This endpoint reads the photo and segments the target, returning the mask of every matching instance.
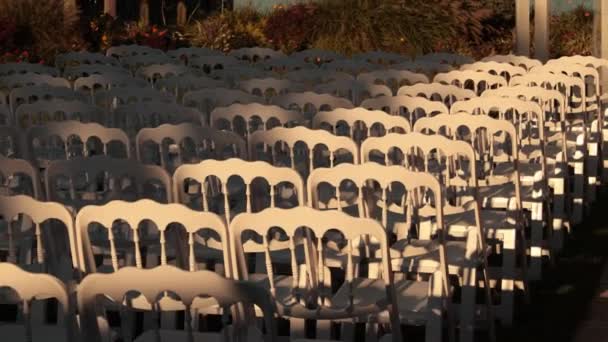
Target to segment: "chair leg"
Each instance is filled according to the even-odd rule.
[[[512,229],[503,231],[503,262],[502,269],[501,292],[500,317],[502,323],[506,326],[511,326],[513,319],[514,293],[515,270],[516,266],[516,231]]]
[[[543,221],[543,212],[544,210],[542,201],[539,203],[535,203],[532,207],[531,235],[530,258],[529,280],[535,281],[542,279],[542,252],[543,230],[544,226]]]

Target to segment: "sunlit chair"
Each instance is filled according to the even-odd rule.
[[[328,111],[339,108],[355,108],[351,101],[345,98],[327,94],[321,94],[313,92],[291,92],[282,95],[274,96],[271,100],[271,104],[277,105],[286,109],[292,110],[296,110],[305,115],[306,119],[310,120],[314,115],[320,111]]]
[[[105,156],[96,156],[92,157],[53,161],[45,171],[44,182],[47,200],[60,202],[76,211],[87,205],[99,205],[114,200],[134,201],[139,199],[148,198],[163,203],[172,202],[171,177],[165,170],[158,166],[141,164],[134,160],[116,159]]]
[[[454,102],[473,98],[477,96],[472,90],[462,88],[452,85],[448,85],[436,83],[419,83],[414,85],[401,87],[397,92],[397,96],[423,97],[429,100],[440,102],[450,108]]]
[[[79,101],[70,101],[59,99],[53,99],[51,100],[42,100],[29,104],[20,105],[15,112],[15,120],[18,127],[25,129],[37,125],[43,125],[47,123],[72,120],[88,123],[105,123],[106,119],[101,109],[97,107],[87,103]]]
[[[406,133],[411,131],[411,126],[408,120],[403,117],[389,114],[379,110],[369,110],[359,107],[352,109],[337,108],[331,111],[323,111],[314,116],[312,124],[312,128],[317,129],[324,129],[329,131],[336,135],[350,137],[359,145],[367,138],[373,136],[382,136],[390,132]]]
[[[522,67],[528,71],[537,66],[543,65],[541,64],[543,63],[538,60],[530,58],[526,56],[522,56],[510,54],[506,55],[495,55],[486,57],[480,60],[483,62],[489,62],[491,61],[501,63],[508,63],[515,66]]]
[[[153,269],[141,269],[127,267],[110,274],[97,273],[86,277],[80,285],[78,293],[78,304],[81,317],[82,337],[88,341],[98,342],[111,340],[114,336],[126,341],[142,342],[151,341],[237,341],[276,342],[276,326],[273,320],[274,308],[268,291],[249,283],[231,280],[209,271],[188,272],[169,266],[160,266]],[[108,317],[103,312],[109,298],[125,315],[137,311],[149,312],[161,316],[167,312],[185,311],[184,330],[174,327],[165,327],[157,322],[149,329],[145,329],[139,336],[135,336],[135,322],[124,320],[117,332],[110,329]],[[222,332],[201,332],[198,328],[198,309],[201,305],[206,306],[211,301],[224,312],[221,322]],[[266,339],[256,326],[254,318],[247,315],[255,307],[263,314]],[[141,294],[137,299],[138,308],[123,304],[133,291]],[[99,298],[105,298],[105,303],[101,303]]]
[[[106,54],[108,56],[119,58],[132,56],[145,55],[162,55],[165,53],[161,50],[152,48],[147,46],[135,45],[121,45],[117,46],[113,46],[107,49]]]
[[[27,195],[39,200],[43,200],[45,197],[42,187],[41,178],[38,170],[26,159],[8,158],[1,154],[0,155],[0,194],[5,195],[15,195],[20,194]]]
[[[0,334],[8,341],[58,341],[75,342],[79,340],[78,327],[75,320],[75,309],[70,303],[69,295],[65,285],[55,277],[45,274],[30,273],[21,269],[17,266],[7,263],[0,263],[0,287],[11,290],[16,296],[15,300],[23,304],[20,308],[20,320],[14,323],[0,325]],[[30,309],[40,301],[51,298],[55,299],[59,305],[57,324],[53,325],[46,323],[43,316],[36,316]]]
[[[451,85],[455,85],[464,89],[471,89],[477,96],[487,89],[493,89],[505,86],[509,83],[505,78],[485,72],[468,70],[463,71],[461,70],[456,70],[445,73],[438,74],[434,77],[433,82],[436,83]]]
[[[136,75],[145,78],[151,84],[155,84],[158,80],[173,76],[180,76],[191,72],[188,68],[182,65],[178,65],[169,63],[163,64],[151,64],[141,67],[136,71]]]
[[[207,125],[210,123],[210,118],[213,111],[214,110],[219,107],[226,107],[237,103],[241,104],[258,103],[262,103],[266,102],[263,98],[247,93],[241,90],[222,88],[207,88],[185,93],[183,97],[183,104],[188,107],[195,107],[202,113],[205,115],[203,123]]]
[[[248,159],[247,145],[243,139],[233,132],[216,130],[210,127],[202,127],[188,122],[176,125],[165,124],[154,128],[145,128],[140,130],[135,139],[137,158],[141,163],[159,165],[171,173],[182,164],[194,164],[206,159],[216,159],[221,160],[236,157],[246,160]]]
[[[334,135],[324,130],[315,130],[300,126],[291,128],[277,127],[264,131],[256,131],[249,136],[249,155],[252,160],[262,160],[267,161],[276,166],[287,166],[297,171],[305,179],[317,167],[332,167],[343,162],[359,164],[359,150],[354,141],[347,137]]]
[[[414,97],[403,95],[389,97],[385,96],[372,99],[368,99],[362,102],[360,106],[370,110],[381,110],[393,115],[397,115],[405,117],[410,123],[414,124],[418,117],[432,116],[439,114],[449,113],[449,110],[446,105],[441,102],[429,100],[423,97]]]
[[[392,91],[388,86],[379,84],[370,84],[366,82],[358,81],[350,81],[347,80],[343,81],[335,81],[328,83],[319,85],[313,90],[318,93],[324,93],[342,97],[350,100],[353,104],[358,105],[364,100],[370,98],[374,98],[384,96],[392,96]]]
[[[304,86],[294,81],[285,79],[269,78],[258,79],[258,78],[244,80],[238,83],[238,87],[246,92],[266,99],[266,102],[271,102],[273,97],[288,93],[302,91],[304,90]]]
[[[288,110],[277,106],[254,103],[244,104],[236,103],[229,106],[216,108],[211,112],[210,121],[211,127],[218,129],[231,131],[236,133],[247,141],[253,132],[259,130],[267,130],[279,126],[292,126],[305,121],[303,115],[295,111]]]
[[[234,242],[235,260],[238,278],[261,285],[269,291],[279,316],[290,320],[290,336],[292,340],[305,337],[304,320],[316,320],[316,339],[331,338],[331,322],[342,324],[342,340],[355,340],[354,324],[367,322],[367,335],[375,341],[381,327],[390,328],[393,341],[401,341],[400,323],[409,319],[425,322],[429,328],[430,341],[439,341],[441,334],[441,303],[442,299],[440,275],[433,279],[433,283],[418,283],[405,280],[395,281],[390,261],[388,240],[384,228],[374,220],[355,218],[336,211],[319,211],[305,206],[291,209],[270,208],[259,213],[242,214],[236,217],[230,225],[230,232]],[[363,259],[353,257],[363,236],[377,243],[377,248],[370,262],[378,266],[378,272],[366,274],[359,271]],[[339,247],[338,256],[348,261],[345,270],[345,280],[341,283],[332,281],[328,267],[332,266],[329,260],[335,253],[327,255],[326,251]],[[261,255],[263,266],[258,270],[249,272],[246,260],[249,255]],[[288,266],[282,273],[274,265],[278,262],[282,265],[284,260],[277,260],[278,256],[288,259]]]
[[[94,155],[106,155],[118,158],[130,158],[131,148],[129,137],[120,129],[104,127],[96,123],[82,123],[78,121],[68,120],[68,121],[48,123],[44,125],[31,127],[27,130],[25,141],[27,147],[28,159],[35,163],[41,169],[45,169],[51,161],[59,159],[71,159],[79,157],[88,157]]]
[[[366,73],[359,74],[357,77],[358,81],[366,82],[372,84],[383,84],[388,86],[392,90],[393,94],[396,94],[399,88],[403,86],[416,84],[419,83],[429,83],[429,79],[426,75],[413,72],[406,70],[389,69],[385,70],[378,70]]]
[[[29,63],[15,62],[13,63],[4,63],[0,64],[0,76],[6,76],[18,74],[23,74],[30,73],[37,74],[54,76],[55,77],[60,76],[59,70],[53,67],[41,64],[35,63]]]
[[[0,210],[1,224],[5,227],[0,244],[1,248],[6,254],[6,261],[16,264],[25,269],[34,272],[52,274],[67,283],[74,282],[79,276],[76,272],[79,267],[78,256],[76,246],[77,241],[74,229],[72,213],[62,205],[58,203],[40,201],[26,195],[18,195],[16,196],[0,196]]]
[[[460,66],[460,70],[470,70],[480,72],[484,72],[504,77],[506,79],[507,83],[512,77],[527,74],[527,69],[507,63],[503,63],[494,61],[481,61],[477,62]]]
[[[149,102],[132,103],[121,105],[115,108],[112,117],[112,126],[123,129],[133,139],[139,131],[144,128],[152,128],[164,124],[170,124],[191,123],[199,125],[204,122],[204,117],[197,109],[184,106],[174,103],[169,103],[153,101]]]
[[[232,50],[227,55],[235,57],[238,59],[255,63],[260,61],[264,61],[269,59],[282,58],[286,57],[285,54],[280,51],[274,50],[269,48],[257,47],[251,47],[247,48],[243,48]]]
[[[175,171],[173,177],[173,188],[175,201],[199,210],[215,212],[225,218],[225,222],[229,222],[238,214],[244,212],[256,212],[269,207],[292,207],[305,204],[305,188],[301,177],[296,171],[286,167],[276,167],[262,161],[251,162],[233,158],[221,161],[213,160],[205,160],[198,164],[184,164]]]

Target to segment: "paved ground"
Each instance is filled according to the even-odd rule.
[[[512,329],[498,328],[498,338],[500,342],[546,341],[557,342],[608,342],[608,265],[607,261],[608,251],[608,193],[603,193],[590,215],[581,226],[575,227],[563,253],[555,266],[547,270],[541,283],[535,284],[532,290],[532,303],[517,313],[515,325]]]

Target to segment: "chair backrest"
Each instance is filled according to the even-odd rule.
[[[557,59],[547,61],[547,65],[555,63],[560,64],[562,63],[567,64],[578,64],[587,67],[592,67],[597,70],[600,75],[602,71],[608,69],[608,60],[600,58],[593,56],[584,56],[577,55],[573,56],[564,56]]]
[[[286,126],[304,121],[303,115],[298,112],[285,109],[277,106],[254,103],[244,104],[236,103],[229,106],[216,108],[211,112],[210,121],[211,127],[232,131],[238,134],[247,141],[252,133],[257,130],[265,130],[279,126]]]
[[[111,75],[132,76],[129,70],[125,69],[118,65],[116,66],[112,65],[98,64],[89,64],[87,65],[82,65],[70,67],[65,69],[63,73],[63,77],[67,79],[72,81],[81,77],[85,77],[95,75]]]
[[[319,49],[307,49],[300,51],[296,52],[290,55],[289,58],[299,60],[313,65],[316,64],[321,64],[331,62],[331,61],[343,59],[344,57],[337,53],[332,51]]]
[[[461,88],[472,90],[475,94],[479,95],[487,89],[491,89],[506,86],[508,81],[502,77],[485,72],[468,70],[455,70],[445,73],[437,74],[434,78],[433,82],[442,84],[455,85]]]
[[[69,210],[61,204],[54,202],[40,201],[26,195],[6,196],[0,195],[0,216],[6,224],[7,236],[2,237],[8,244],[8,253],[7,260],[12,263],[23,265],[36,264],[44,267],[44,271],[55,275],[67,281],[72,278],[73,274],[63,274],[61,262],[65,262],[70,270],[78,268],[80,264],[78,258],[76,246],[77,241],[73,223],[73,217]],[[56,230],[57,226],[56,222],[60,222],[65,230],[61,232]],[[17,249],[31,249],[31,254],[26,253]],[[35,254],[32,240],[36,243]],[[29,220],[25,219],[22,215],[26,216]]]
[[[113,88],[97,92],[95,95],[94,102],[97,106],[104,108],[108,113],[112,112],[117,106],[126,104],[150,102],[160,102],[169,104],[177,102],[176,101],[175,97],[168,93],[159,91],[152,88],[146,88],[129,86],[127,87]]]
[[[351,101],[345,98],[331,95],[329,94],[321,94],[308,91],[306,92],[292,92],[276,96],[271,99],[271,103],[290,110],[296,110],[310,118],[320,111],[326,111],[338,108],[355,108]]]
[[[304,69],[302,70],[292,71],[281,75],[286,79],[303,84],[310,89],[319,84],[333,82],[331,81],[352,80],[356,79],[352,75],[343,72],[320,69]]]
[[[60,54],[55,57],[55,65],[58,69],[63,70],[67,68],[76,66],[85,65],[102,65],[119,66],[118,61],[114,58],[109,57],[99,53],[93,53],[86,51],[73,51],[61,54]]]
[[[408,120],[403,117],[389,114],[379,110],[368,110],[364,108],[359,107],[352,109],[338,108],[331,111],[323,111],[314,116],[311,128],[328,130],[334,134],[348,136],[359,144],[368,137],[373,136],[384,135],[390,132],[406,133],[411,131],[411,126]]]
[[[277,58],[271,59],[258,63],[259,67],[266,71],[270,71],[281,74],[284,74],[288,72],[307,69],[316,68],[315,64],[310,64],[302,60],[296,59],[291,57]]]
[[[390,69],[385,70],[378,70],[371,72],[359,74],[357,77],[358,81],[366,82],[372,84],[381,84],[388,85],[395,95],[399,88],[406,85],[411,85],[419,83],[429,83],[429,78],[425,75],[406,70]]]
[[[503,97],[521,99],[527,101],[532,101],[538,104],[549,115],[545,115],[545,122],[559,123],[561,130],[564,132],[566,120],[566,100],[563,94],[557,90],[548,89],[538,86],[529,86],[521,84],[523,85],[512,86],[489,90],[485,91],[482,95],[482,97],[490,96],[491,97]]]
[[[249,279],[245,254],[264,253],[265,273],[268,278],[271,293],[279,315],[313,319],[333,319],[337,320],[365,316],[372,312],[376,313],[388,311],[391,321],[394,340],[400,340],[398,309],[395,292],[387,235],[383,227],[373,220],[353,217],[336,211],[320,211],[307,207],[299,207],[291,209],[271,208],[255,214],[241,214],[229,225],[235,246],[235,261],[239,271],[239,279]],[[380,266],[380,274],[369,274],[368,279],[380,278],[384,280],[386,295],[384,305],[377,303],[375,308],[358,306],[352,299],[353,284],[358,261],[353,256],[354,250],[358,248],[363,236],[367,236],[379,245],[376,257]],[[348,260],[345,278],[349,301],[344,305],[332,304],[328,295],[331,280],[324,276],[327,255],[324,251],[330,244],[337,240],[339,245],[345,242],[342,252]],[[289,250],[293,284],[288,284],[286,290],[292,290],[285,297],[277,295],[272,256],[274,250]],[[305,273],[301,272],[296,252],[303,243],[305,254]],[[302,304],[308,294],[314,294],[316,301],[308,300],[308,306]],[[318,257],[313,253],[316,239]],[[280,298],[289,298],[290,302],[283,302]]]
[[[112,200],[127,200],[132,201],[144,198],[151,198],[160,202],[167,203],[172,202],[171,177],[165,170],[158,166],[141,164],[133,160],[111,158],[106,156],[94,156],[92,157],[53,161],[45,171],[45,183],[47,200],[56,201],[78,209],[90,204],[102,204]]]
[[[118,158],[130,158],[131,152],[131,148],[129,138],[124,131],[114,128],[108,128],[96,123],[82,123],[78,121],[69,120],[62,122],[52,122],[42,126],[33,126],[28,129],[26,135],[26,144],[28,148],[28,158],[32,161],[42,161],[42,165],[49,161],[57,159],[71,159],[75,157],[87,157],[93,155],[111,155]],[[58,138],[60,142],[58,148],[56,139]],[[52,152],[59,152],[59,156]]]
[[[359,150],[354,141],[347,137],[337,136],[323,130],[315,130],[300,126],[290,128],[276,127],[266,131],[255,131],[249,138],[249,155],[252,160],[266,160],[276,166],[288,166],[299,172],[304,179],[317,167],[325,166],[332,167],[344,160],[344,151],[350,155],[348,161],[355,164],[359,164]],[[306,151],[306,159],[302,161],[298,153],[304,147]],[[259,148],[259,144],[264,146],[264,154]],[[327,158],[322,154],[326,149],[328,153]],[[286,154],[283,147],[287,149]]]
[[[398,134],[391,134],[381,137],[373,137],[366,140],[361,147],[361,157],[362,163],[374,161],[384,165],[401,165],[413,171],[432,173],[442,173],[438,178],[443,187],[457,186],[462,187],[477,187],[477,175],[475,159],[475,152],[471,145],[464,141],[453,140],[439,135],[427,135],[417,132],[412,132],[404,135]],[[456,173],[452,170],[433,169],[433,165],[429,164],[433,152],[437,152],[442,157],[450,159],[462,157],[470,162],[466,165],[470,168],[463,173]],[[421,163],[417,163],[416,156],[421,156]],[[376,152],[380,153],[382,159],[377,157]],[[395,153],[397,149],[401,153]]]
[[[9,263],[0,263],[0,287],[5,288],[9,288],[15,291],[24,304],[23,312],[22,316],[25,321],[23,341],[31,341],[34,336],[36,341],[48,338],[35,329],[40,326],[33,324],[34,318],[30,311],[32,301],[42,298],[55,298],[60,305],[61,318],[57,320],[65,324],[65,330],[64,335],[67,342],[74,342],[78,341],[77,330],[78,329],[74,319],[74,309],[70,303],[67,287],[58,279],[48,274],[31,273],[23,270],[17,266]]]
[[[19,127],[13,126],[0,126],[0,155],[11,158],[18,158],[27,159],[27,151],[22,131]]]
[[[181,48],[173,50],[168,51],[167,54],[176,60],[184,61],[184,64],[188,64],[190,59],[205,56],[219,56],[223,55],[221,51],[202,47],[191,47],[187,48]]]
[[[142,55],[130,56],[122,57],[119,59],[122,66],[130,71],[134,75],[136,75],[138,70],[145,67],[152,65],[166,64],[177,63],[173,58],[164,54],[153,54],[149,55]]]
[[[472,115],[468,113],[459,113],[457,114],[443,114],[428,118],[421,118],[414,127],[414,131],[429,134],[440,134],[455,140],[463,140],[469,142],[476,152],[476,158],[479,164],[477,168],[479,176],[479,185],[498,185],[515,183],[516,201],[517,210],[522,209],[519,163],[519,140],[517,129],[510,121],[497,119],[484,115]],[[504,162],[510,162],[512,166],[511,171],[498,174],[494,172],[495,165],[493,161],[499,159]]]
[[[367,73],[383,67],[368,62],[363,60],[344,59],[340,59],[321,64],[321,68],[325,70],[335,70],[333,71],[344,72],[356,76],[362,73]]]
[[[258,65],[256,64],[252,66],[250,65],[245,66],[241,65],[237,65],[229,66],[223,69],[217,69],[211,70],[210,75],[213,79],[221,80],[227,84],[226,88],[237,87],[240,81],[255,78],[264,78],[273,76],[277,76],[274,72],[265,70],[256,66]]]
[[[352,56],[352,59],[365,61],[373,64],[388,65],[397,64],[409,61],[411,59],[401,54],[387,52],[383,51],[370,51],[368,52],[360,53]]]
[[[131,137],[135,137],[138,132],[144,128],[152,128],[164,124],[174,124],[187,123],[200,124],[204,122],[204,117],[197,109],[184,106],[173,103],[168,103],[153,101],[149,102],[134,103],[118,106],[114,111],[112,117],[113,126],[121,128]]]
[[[533,68],[537,66],[541,66],[542,62],[538,60],[530,58],[526,56],[521,56],[510,54],[506,55],[495,55],[486,57],[480,60],[483,62],[489,62],[491,61],[501,63],[508,63],[515,66],[521,67],[529,71]]]
[[[450,112],[446,105],[438,101],[434,101],[421,97],[414,97],[403,95],[398,95],[400,96],[382,97],[372,99],[368,99],[362,102],[360,106],[367,109],[374,110],[381,110],[393,115],[399,115],[405,117],[409,122],[413,124],[419,116],[429,116]]]
[[[117,46],[112,46],[106,51],[106,55],[108,56],[120,58],[123,57],[141,55],[152,55],[165,54],[162,50],[152,48],[147,46],[133,45],[121,45]]]
[[[97,107],[87,103],[79,101],[70,101],[59,99],[53,99],[51,100],[43,100],[28,104],[23,104],[16,109],[15,116],[17,125],[23,129],[36,125],[40,125],[55,121],[60,121],[73,120],[90,123],[89,122],[105,123],[106,120],[101,109]]]
[[[268,101],[274,97],[280,95],[293,92],[302,91],[304,90],[304,86],[292,80],[272,78],[255,78],[253,79],[244,80],[239,82],[239,88],[251,94],[264,98]]]
[[[437,83],[419,83],[414,85],[401,87],[397,92],[397,96],[423,97],[433,101],[441,102],[449,108],[456,101],[471,99],[477,96],[475,92],[469,89],[465,89],[452,85],[448,85]]]
[[[258,211],[265,207],[286,206],[292,207],[295,199],[296,205],[305,205],[305,187],[301,177],[295,170],[285,167],[276,167],[262,161],[245,161],[236,158],[221,161],[213,160],[205,160],[198,164],[184,164],[175,171],[173,177],[173,187],[175,201],[207,211],[211,211],[215,206],[218,212],[223,212],[226,222],[232,221],[230,201],[235,194],[229,193],[232,188],[229,184],[230,178],[240,178],[244,184],[245,195],[244,199],[245,203],[238,203],[234,210],[247,212]],[[286,199],[281,197],[286,194],[274,190],[280,185],[284,185],[284,183],[288,183],[294,188],[295,194]],[[265,180],[269,187],[269,201],[262,199],[268,196],[266,189],[254,189],[252,183],[259,180]],[[218,185],[212,183],[211,176],[218,178],[220,191],[207,188]],[[208,198],[214,193],[222,192],[220,198],[215,197]],[[193,181],[199,184],[198,189],[191,185]],[[194,204],[192,191],[196,193],[194,200],[201,202]]]
[[[205,159],[224,159],[236,157],[246,160],[248,155],[246,142],[234,132],[216,130],[210,127],[203,127],[189,123],[183,123],[176,125],[165,124],[154,128],[145,128],[140,130],[135,138],[136,144],[137,158],[141,163],[159,165],[171,173],[179,166],[186,163],[190,164],[199,162]],[[154,151],[150,151],[150,143],[153,144]]]
[[[11,113],[10,108],[3,103],[0,103],[0,126],[5,126],[14,125],[13,118],[13,117]],[[0,94],[0,97],[3,97],[3,94]]]
[[[390,65],[391,69],[400,70],[408,70],[413,72],[420,73],[424,74],[431,78],[438,73],[447,72],[454,70],[454,67],[448,64],[443,64],[438,62],[417,60],[419,61],[408,61],[397,64]]]
[[[9,100],[11,111],[13,114],[19,106],[23,104],[30,104],[38,101],[45,100],[60,99],[70,101],[78,100],[85,102],[87,98],[69,88],[63,87],[53,87],[46,85],[42,85],[40,86],[31,86],[13,89],[9,95]]]
[[[231,56],[219,55],[209,55],[205,56],[202,56],[190,58],[188,61],[188,65],[189,67],[202,73],[209,74],[214,70],[223,69],[234,66],[243,65],[245,62],[239,60]]]
[[[353,104],[357,105],[367,98],[374,98],[382,96],[392,96],[392,91],[388,86],[379,84],[370,84],[356,80],[355,81],[341,80],[319,85],[320,86],[315,87],[315,92],[321,93],[325,93],[348,98]]]
[[[227,227],[219,216],[209,212],[194,211],[178,203],[163,204],[146,199],[133,202],[112,201],[102,205],[91,205],[83,207],[78,213],[75,220],[76,233],[79,241],[78,254],[81,266],[86,273],[96,273],[98,267],[95,261],[93,248],[101,249],[105,247],[111,258],[112,271],[115,272],[126,266],[134,266],[138,268],[151,268],[158,265],[157,260],[145,259],[140,251],[145,247],[157,246],[160,253],[156,255],[162,266],[169,264],[170,249],[175,251],[173,257],[177,257],[176,263],[182,268],[195,272],[199,267],[195,248],[206,247],[221,251],[226,277],[232,277],[230,248]],[[118,252],[134,255],[133,261],[126,260],[124,265],[120,264]],[[181,238],[181,233],[170,228],[177,223],[185,230],[186,239]],[[98,231],[91,235],[90,228],[94,223]],[[185,246],[174,238],[188,242]],[[211,233],[203,232],[210,229]],[[180,260],[180,253],[184,256]],[[133,265],[126,265],[129,261]],[[131,245],[124,242],[130,241]]]
[[[313,171],[309,177],[307,184],[309,203],[312,208],[327,210],[337,210],[356,217],[373,218],[380,222],[390,237],[396,236],[398,240],[411,237],[410,228],[414,223],[412,219],[418,209],[430,212],[429,216],[434,216],[439,231],[444,228],[443,223],[443,194],[439,181],[432,175],[428,173],[411,171],[399,165],[386,166],[373,162],[368,162],[359,165],[347,164],[342,164],[332,168],[320,168]],[[432,197],[433,201],[417,203],[415,199],[417,190]],[[322,191],[325,185],[330,185],[333,191]]]
[[[27,73],[13,74],[6,76],[0,77],[0,90],[5,89],[9,91],[9,92],[16,88],[31,86],[48,85],[46,86],[71,88],[69,81],[63,78],[59,77],[54,77],[49,75],[43,74],[38,74],[29,72]]]
[[[209,119],[213,110],[219,107],[226,107],[238,103],[242,104],[255,103],[262,103],[266,102],[263,98],[247,93],[241,90],[224,88],[207,88],[185,93],[183,97],[183,105],[190,107],[195,107]],[[210,124],[207,119],[204,124]]]
[[[87,94],[90,98],[90,102],[94,103],[95,99],[96,93],[100,91],[116,88],[143,88],[148,86],[148,84],[145,80],[133,77],[127,73],[105,73],[101,74],[94,74],[77,78],[74,82],[74,90],[81,93]]]
[[[213,79],[208,77],[198,76],[187,73],[189,74],[175,75],[165,77],[156,81],[154,86],[158,89],[172,93],[177,98],[180,103],[184,94],[188,92],[208,88],[225,88],[227,85],[225,81]]]
[[[47,75],[54,76],[59,76],[60,72],[55,68],[41,64],[15,62],[17,63],[4,63],[0,64],[0,76],[7,76],[17,74],[23,74],[30,73]]]
[[[8,158],[0,153],[0,191],[6,195],[21,194],[28,195],[39,200],[43,200],[45,196],[42,190],[42,185],[40,175],[37,169],[33,167],[31,163],[25,159]],[[28,178],[30,179],[24,179],[24,176]]]
[[[576,93],[576,89],[574,89],[574,93],[577,97],[584,98],[584,102],[579,100],[575,102],[582,102],[582,108],[584,112],[592,104],[596,104],[596,112],[599,113],[600,109],[597,105],[601,94],[600,87],[601,82],[599,76],[598,70],[593,67],[589,67],[579,64],[569,63],[564,61],[562,62],[543,65],[543,66],[534,68],[531,72],[548,72],[554,74],[561,74],[580,79],[585,85],[581,93]]]
[[[173,76],[178,76],[189,73],[189,69],[183,65],[179,65],[168,63],[166,64],[153,64],[147,65],[142,67],[137,70],[137,75],[138,75],[148,80],[151,84],[155,84],[158,80]]]
[[[457,66],[465,64],[474,63],[474,58],[457,54],[441,52],[437,52],[433,53],[426,54],[422,56],[416,57],[415,61],[427,61],[436,62],[444,64],[456,65]]]
[[[287,56],[280,51],[274,50],[269,48],[257,47],[250,47],[248,48],[242,48],[230,51],[228,55],[243,60],[251,62],[257,62],[277,58],[283,58]]]
[[[494,61],[481,61],[473,63],[462,65],[459,70],[469,70],[489,73],[495,75],[501,76],[505,78],[507,83],[512,77],[527,74],[527,69],[507,63],[503,63]]]
[[[153,269],[139,269],[131,267],[126,267],[116,272],[108,274],[97,273],[88,276],[80,283],[78,294],[79,311],[82,316],[82,323],[83,338],[89,341],[98,342],[105,341],[110,338],[109,332],[98,325],[101,320],[99,316],[104,310],[98,307],[98,296],[108,297],[116,303],[122,303],[125,296],[134,291],[142,294],[151,312],[178,310],[186,312],[185,325],[187,334],[183,336],[192,342],[196,334],[192,325],[192,315],[190,310],[209,297],[213,298],[215,303],[226,313],[231,312],[231,307],[240,304],[250,307],[254,305],[260,308],[263,314],[265,328],[271,342],[276,342],[276,328],[274,318],[274,305],[268,292],[262,288],[250,283],[231,280],[209,271],[188,272],[171,266],[160,266]],[[233,341],[247,341],[256,330],[253,319],[244,321],[241,316],[233,317]],[[160,333],[157,325],[152,333],[144,335],[151,339],[160,338]],[[167,292],[175,294],[179,299],[175,300],[168,297]],[[130,341],[132,336],[121,336],[123,340]],[[171,305],[176,302],[181,302],[181,305]],[[165,306],[160,303],[170,304]]]
[[[585,84],[582,79],[561,74],[544,71],[542,72],[530,72],[523,76],[514,77],[510,83],[510,87],[522,85],[523,86],[535,86],[558,91],[563,94],[566,100],[566,114],[574,112],[579,112],[586,109],[586,101],[574,101],[575,94],[582,94],[585,90]]]

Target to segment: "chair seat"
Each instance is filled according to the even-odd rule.
[[[159,330],[158,332],[160,336],[160,341],[164,342],[183,341],[188,341],[188,332],[181,330]],[[193,341],[198,342],[220,342],[225,341],[225,337],[220,333],[209,333],[193,332]],[[157,342],[157,336],[156,331],[150,330],[145,332],[134,340],[134,342]]]
[[[382,322],[388,320],[388,314],[383,311],[387,304],[386,299],[386,283],[381,279],[355,278],[353,281],[353,302],[355,307],[356,317],[370,319],[370,315],[381,314],[371,321],[376,320]],[[395,290],[398,301],[398,306],[401,319],[411,321],[424,321],[428,310],[429,283],[424,281],[418,281],[402,280],[395,283]],[[350,292],[349,285],[345,282],[338,290],[331,300],[332,306],[346,309],[349,305],[349,296]]]
[[[47,342],[63,342],[67,341],[66,328],[63,326],[41,325],[32,325],[32,342],[42,341]],[[9,324],[7,325],[0,325],[0,335],[3,341],[18,342],[30,342],[26,337],[26,333],[25,326],[16,324]]]
[[[439,244],[434,240],[403,240],[395,242],[391,247],[390,252],[393,270],[397,271],[406,272],[433,273],[439,269]],[[459,274],[464,267],[467,266],[466,253],[466,242],[462,241],[448,241],[446,245],[446,251],[450,274]],[[481,255],[477,252],[472,262],[478,265],[481,261]]]

